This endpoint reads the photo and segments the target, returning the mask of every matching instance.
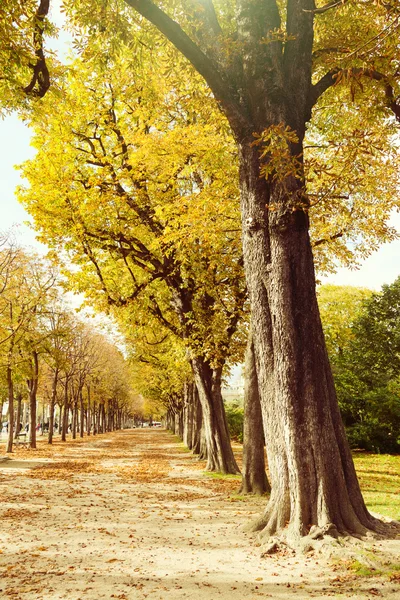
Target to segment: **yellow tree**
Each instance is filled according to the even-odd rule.
[[[246,296],[242,267],[238,220],[235,153],[231,140],[212,100],[204,92],[196,114],[186,106],[185,95],[200,84],[196,80],[183,83],[179,90],[160,85],[151,66],[138,68],[137,79],[132,82],[131,69],[125,56],[94,72],[91,63],[86,69],[82,63],[75,64],[75,76],[67,82],[63,110],[51,115],[45,109],[37,118],[37,160],[24,166],[32,188],[21,195],[46,240],[55,248],[65,247],[74,261],[82,266],[80,272],[70,278],[91,300],[120,314],[124,308],[140,301],[148,312],[175,335],[183,339],[188,351],[203,410],[209,469],[236,472],[237,468],[230,445],[221,392],[222,371],[228,357],[233,358],[241,351],[236,339]],[[145,88],[142,82],[144,74],[151,80]],[[175,103],[182,97],[182,105],[176,108]],[[212,119],[216,125],[207,125],[207,119]]]
[[[397,5],[372,1],[355,7],[352,2],[331,3],[317,7],[313,0],[266,1],[214,3],[207,1],[153,3],[149,0],[126,0],[135,12],[129,17],[138,31],[148,21],[167,37],[205,79],[229,122],[237,144],[240,167],[244,260],[255,331],[254,343],[264,420],[268,431],[275,431],[267,443],[273,491],[264,516],[255,527],[264,529],[267,536],[288,528],[289,537],[295,538],[309,533],[311,524],[321,536],[325,530],[360,533],[380,527],[368,514],[362,499],[340,418],[317,307],[309,216],[314,204],[321,207],[326,220],[338,221],[340,210],[346,211],[350,222],[363,192],[364,178],[352,178],[348,160],[345,180],[350,182],[349,191],[337,193],[338,185],[329,186],[329,163],[325,164],[325,188],[321,191],[312,173],[321,174],[320,161],[314,164],[307,155],[306,124],[310,121],[318,123],[317,113],[324,109],[324,100],[330,98],[340,106],[343,101],[342,89],[347,89],[363,109],[362,131],[372,122],[378,128],[400,114],[398,102],[398,56],[397,37],[399,14]],[[70,12],[87,27],[91,22],[102,41],[115,32],[107,31],[108,16],[105,5],[95,1],[66,2]],[[370,136],[362,134],[360,143],[347,145],[347,156],[364,157],[361,163],[365,167],[367,154],[380,158]],[[320,246],[328,240],[340,241],[350,229],[327,226],[326,235],[316,239]],[[334,144],[327,148],[326,159],[338,156]],[[388,207],[373,211],[373,223]],[[110,5],[122,15],[121,2]],[[333,173],[336,182],[340,181],[340,169]],[[371,199],[371,188],[365,185],[364,190]],[[392,233],[382,228],[384,236]]]

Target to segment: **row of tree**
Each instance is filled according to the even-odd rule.
[[[21,423],[25,421],[22,409],[23,403],[28,396],[30,447],[36,448],[36,432],[39,419],[48,429],[48,441],[52,444],[55,421],[55,407],[59,406],[58,417],[60,438],[64,441],[69,428],[73,436],[107,431],[122,427],[133,414],[135,398],[130,384],[128,366],[119,349],[102,334],[97,332],[85,322],[81,321],[63,304],[59,278],[55,269],[46,261],[37,256],[28,254],[10,242],[10,238],[5,236],[1,239],[0,262],[0,407],[2,415],[4,402],[8,402],[8,452],[12,451],[14,439],[18,439]],[[37,416],[37,400],[39,394],[43,408],[43,415]]]
[[[267,536],[285,529],[292,538],[307,534],[311,525],[359,534],[381,527],[368,513],[362,498],[341,419],[317,305],[314,260],[320,270],[327,269],[338,259],[347,262],[395,235],[386,222],[397,201],[399,146],[393,142],[400,119],[398,49],[399,9],[396,2],[331,2],[317,7],[313,0],[202,0],[154,2],[150,0],[64,0],[63,5],[81,57],[62,70],[53,64],[54,84],[44,99],[30,104],[27,115],[36,130],[37,157],[22,169],[31,186],[20,194],[45,242],[75,265],[69,280],[74,289],[84,290],[97,308],[109,307],[126,332],[137,339],[132,353],[141,355],[140,364],[148,365],[152,347],[163,347],[165,335],[189,363],[202,411],[209,469],[237,472],[229,441],[221,394],[222,371],[244,342],[244,317],[249,299],[251,324],[247,355],[248,370],[254,382],[249,411],[260,401],[260,414],[253,421],[264,425],[272,488],[265,514],[257,525]],[[18,76],[33,70],[33,81],[24,94],[42,96],[50,84],[43,46],[49,0],[42,0],[34,16],[34,61],[11,61],[11,71]],[[5,27],[14,48],[15,27]],[[20,18],[22,36],[30,27]],[[26,14],[17,2],[16,15]],[[9,91],[16,82],[7,77]],[[139,353],[143,339],[147,352]]]

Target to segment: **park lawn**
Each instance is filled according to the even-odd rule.
[[[400,455],[382,455],[364,452],[354,452],[353,456],[363,495],[368,508],[371,511],[400,521]]]

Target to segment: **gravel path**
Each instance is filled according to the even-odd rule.
[[[91,600],[112,599],[141,600],[146,598],[163,600],[196,599],[252,600],[269,597],[298,599],[335,597],[368,599],[380,596],[391,600],[400,599],[400,582],[386,578],[362,579],[334,566],[328,567],[319,557],[282,555],[264,558],[253,537],[242,533],[241,527],[260,511],[266,499],[243,499],[235,495],[239,480],[212,478],[204,474],[204,464],[188,453],[175,437],[163,430],[132,430],[55,444],[52,449],[42,442],[37,451],[19,449],[10,460],[0,460],[0,519],[0,597],[24,600]]]

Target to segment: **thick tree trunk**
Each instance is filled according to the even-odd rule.
[[[191,360],[196,385],[199,393],[199,397],[202,408],[203,422],[203,427],[207,451],[207,470],[231,474],[239,473],[239,469],[235,460],[230,442],[230,439],[221,391],[221,374],[222,369],[216,369],[212,370],[210,366],[199,357],[195,357]]]
[[[53,440],[54,430],[54,418],[55,406],[57,390],[58,377],[59,371],[57,367],[54,372],[52,387],[52,392],[50,401],[49,416],[48,444],[52,444]]]
[[[9,413],[8,422],[8,430],[7,453],[11,453],[13,449],[14,420],[14,395],[12,373],[12,369],[10,365],[7,368],[7,380],[8,396],[9,406],[8,415]]]
[[[250,494],[263,495],[271,490],[265,471],[264,446],[264,434],[263,423],[260,400],[252,334],[250,330],[245,359],[244,417],[243,440],[243,453],[242,482],[239,494]]]
[[[255,526],[268,536],[287,528],[287,536],[298,537],[308,534],[312,526],[326,530],[362,534],[377,527],[377,521],[370,516],[363,501],[340,415],[321,325],[316,297],[313,260],[308,230],[308,217],[301,205],[301,188],[294,179],[270,191],[259,173],[259,155],[248,141],[240,146],[243,241],[246,278],[250,296],[255,350],[263,417],[267,430],[266,441],[272,491],[265,513]]]

